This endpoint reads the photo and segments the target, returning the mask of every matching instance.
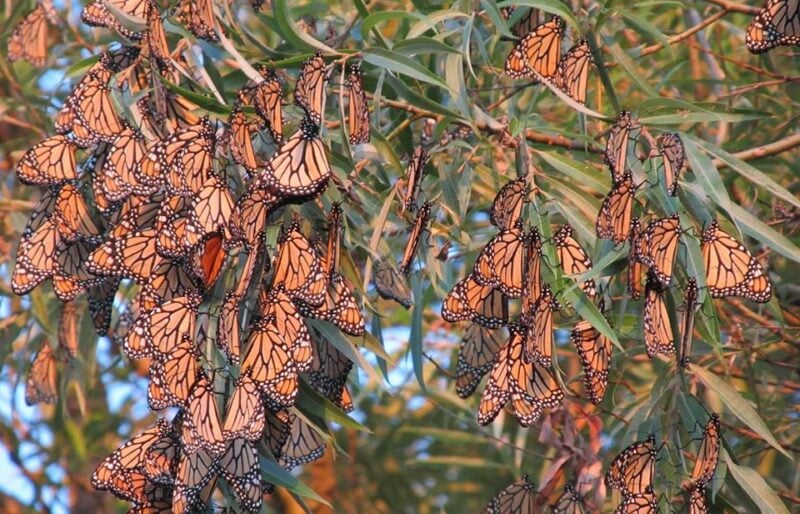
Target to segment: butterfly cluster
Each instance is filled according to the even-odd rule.
[[[270,222],[287,213],[286,206],[317,200],[332,177],[325,143],[321,137],[330,68],[318,52],[302,63],[294,88],[294,102],[302,114],[297,131],[286,137],[281,83],[274,71],[264,67],[235,94],[227,124],[194,114],[198,107],[175,91],[184,73],[196,73],[180,44],[172,52],[162,22],[171,16],[197,37],[214,43],[220,34],[210,2],[182,2],[166,13],[152,0],[114,2],[114,8],[144,21],[145,30],[133,31],[103,2],[88,3],[80,17],[87,25],[112,29],[133,44],[105,51],[76,84],[55,118],[53,135],[34,145],[19,161],[16,174],[22,183],[40,187],[43,193],[20,239],[12,280],[12,291],[23,296],[50,278],[56,296],[64,303],[59,338],[65,353],[77,353],[75,303],[85,294],[97,334],[113,336],[129,359],[146,359],[149,367],[148,405],[166,416],[124,444],[101,463],[92,477],[92,485],[133,503],[135,512],[195,512],[211,500],[218,478],[223,478],[245,512],[259,512],[263,495],[274,488],[262,479],[261,459],[268,457],[287,470],[323,455],[326,435],[295,406],[302,385],[346,412],[354,408],[346,383],[354,362],[345,353],[355,351],[339,331],[356,337],[365,334],[364,318],[352,284],[339,270],[345,216],[340,203],[331,204],[326,220],[327,234],[310,236],[297,214],[279,229],[274,257],[266,235]],[[28,403],[56,401],[59,353],[46,342],[36,357],[28,382]],[[351,65],[346,88],[350,110],[350,143],[359,144],[369,141],[369,114],[360,69]],[[120,114],[113,99],[135,97],[130,116]],[[121,314],[114,328],[111,323],[115,304]],[[258,136],[270,143],[256,146]],[[262,147],[274,148],[267,158]]]
[[[611,240],[615,245],[629,244],[628,273],[628,291],[632,299],[637,300],[644,291],[643,332],[647,353],[651,358],[658,354],[670,355],[676,352],[669,312],[665,298],[665,292],[673,282],[674,269],[682,237],[688,232],[681,224],[681,216],[674,212],[666,217],[655,217],[642,229],[640,218],[633,216],[637,191],[641,194],[644,181],[635,185],[632,171],[641,125],[626,111],[622,111],[610,130],[605,151],[605,160],[611,172],[612,188],[604,200],[597,218],[596,231],[599,238]],[[772,295],[772,287],[766,272],[756,258],[738,241],[720,229],[718,220],[712,219],[706,225],[700,241],[705,270],[705,283],[712,298],[740,296],[759,303],[768,302]],[[687,167],[684,147],[680,135],[673,133],[665,133],[655,141],[657,146],[650,153],[660,159],[658,182],[664,184],[669,195],[678,195],[678,178]],[[690,276],[684,289],[688,292],[697,285],[697,279]],[[694,305],[692,301],[687,310],[693,312]]]
[[[551,288],[542,278],[543,242],[538,227],[525,228],[522,215],[528,194],[527,177],[521,177],[505,185],[496,196],[490,209],[490,222],[500,230],[479,253],[470,273],[453,287],[442,304],[442,317],[449,322],[470,321],[458,356],[456,392],[463,398],[470,396],[488,372],[489,378],[478,410],[478,422],[484,425],[492,422],[508,402],[521,425],[528,426],[537,421],[545,410],[557,407],[565,396],[551,369],[554,346],[553,333],[553,314],[563,309]],[[610,359],[610,341],[585,322],[578,322],[573,332],[573,338],[585,368],[587,394],[593,402],[599,403],[604,396]],[[566,223],[556,231],[548,243],[553,246],[562,273],[569,276],[581,275],[591,270],[592,260],[574,236],[572,227]],[[588,299],[595,299],[598,293],[593,279],[581,281],[580,286]],[[509,299],[521,298],[520,314],[512,321],[509,315]],[[493,332],[507,324],[511,336],[505,341]]]
[[[566,28],[564,20],[558,16],[554,16],[547,22],[539,23],[540,14],[537,9],[529,9],[520,21],[512,29],[521,39],[508,55],[505,64],[505,74],[513,78],[531,78],[536,81],[547,80],[576,102],[583,104],[586,100],[589,69],[593,61],[588,41],[584,39],[579,40],[562,56],[561,45]],[[506,16],[511,17],[513,10],[503,12]]]
[[[640,514],[655,514],[659,512],[658,499],[654,485],[658,455],[663,445],[657,447],[654,433],[644,440],[635,442],[624,449],[612,461],[605,475],[605,485],[621,492],[622,500],[615,510],[615,514],[635,513]],[[545,509],[548,494],[544,489],[541,494],[527,475],[523,475],[521,479],[508,486],[492,499],[482,512],[486,514],[518,514],[547,511],[556,514],[585,514],[592,511],[580,491],[582,485],[567,482],[562,493],[549,508]],[[687,494],[686,509],[691,514],[705,514],[709,512],[706,486],[714,476],[719,458],[721,437],[719,416],[714,412],[705,426],[691,475],[686,485]]]

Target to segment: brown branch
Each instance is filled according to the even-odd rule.
[[[716,13],[713,15],[683,32],[669,38],[668,40],[670,45],[674,44],[687,39],[701,30],[715,22],[727,14],[728,9],[726,9]],[[664,43],[657,43],[643,49],[639,57],[643,57],[654,53],[664,48]]]
[[[733,156],[741,160],[746,161],[753,160],[781,153],[794,148],[800,146],[800,131],[798,133],[768,144],[750,149],[735,153]],[[714,159],[714,165],[718,168],[723,168],[729,166],[720,159]]]
[[[584,151],[594,153],[602,153],[603,148],[593,145],[589,146],[584,142],[570,139],[563,136],[546,134],[530,129],[525,132],[526,139],[531,142],[578,151]],[[439,118],[438,114],[409,104],[401,101],[386,99],[380,100],[386,106],[407,111],[420,117],[426,117]],[[494,135],[498,135],[502,136],[506,128],[499,123],[493,126],[484,121],[476,121],[475,126],[480,130]],[[465,126],[471,126],[468,122],[464,121],[456,120],[453,122]]]
[[[709,3],[723,7],[726,11],[736,12],[753,15],[756,15],[760,10],[758,7],[741,4],[727,0],[705,0]]]

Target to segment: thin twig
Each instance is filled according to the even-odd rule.
[[[709,3],[723,7],[726,11],[736,12],[753,15],[756,15],[760,10],[758,7],[741,4],[727,0],[705,0]]]
[[[757,159],[778,154],[796,147],[800,146],[800,131],[783,139],[761,146],[735,153],[733,156],[741,160],[746,161]],[[718,168],[723,168],[728,166],[728,164],[719,159],[714,159],[714,165]]]

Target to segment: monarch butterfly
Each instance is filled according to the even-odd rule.
[[[218,460],[206,450],[200,449],[192,452],[186,450],[182,452],[175,475],[175,483],[173,495],[172,512],[196,512],[205,510],[206,503],[212,493],[218,477]],[[187,439],[185,429],[182,437],[185,447]]]
[[[612,349],[612,343],[610,339],[601,333],[586,320],[582,320],[576,323],[570,334],[570,339],[575,345],[581,360],[584,372],[584,386],[588,399],[595,404],[600,404],[605,396],[608,384],[608,371],[611,365]]]
[[[352,411],[354,407],[350,393],[347,388],[348,375],[353,367],[353,362],[332,343],[328,340],[316,329],[311,329],[312,335],[314,357],[311,362],[311,368],[309,372],[309,382],[314,389],[346,412]]]
[[[482,285],[471,274],[456,284],[444,300],[442,307],[442,316],[446,321],[453,322],[468,320],[478,323],[487,328],[498,328],[508,323],[508,300],[499,289]]]
[[[360,308],[353,294],[353,286],[342,276],[335,272],[328,280],[323,303],[318,306],[311,306],[302,301],[296,302],[303,316],[325,320],[331,322],[343,331],[354,336],[360,336],[364,334],[365,328],[365,322]]]
[[[717,298],[729,296],[741,296],[755,302],[762,303],[768,302],[772,296],[772,288],[770,280],[761,265],[745,246],[731,236],[720,229],[717,220],[712,220],[703,232],[701,240],[701,248],[706,271],[706,282],[713,298]]]
[[[557,499],[556,503],[551,507],[553,514],[584,514],[586,513],[584,500],[582,495],[578,492],[572,484],[568,482],[565,484],[564,491],[561,496]]]
[[[267,397],[268,402],[273,406],[279,408],[293,406],[298,390],[298,374],[289,343],[278,330],[273,318],[259,318],[253,324],[248,338],[247,349],[243,358],[241,367],[243,373],[248,373]]]
[[[614,185],[608,195],[604,200],[596,221],[596,232],[599,238],[612,240],[616,246],[622,244],[629,239],[631,231],[632,209],[635,191],[631,171],[626,171],[621,181]]]
[[[147,152],[145,145],[145,139],[139,130],[126,126],[108,145],[103,163],[98,177],[103,194],[112,202],[124,201],[132,192],[138,195],[147,196],[157,191],[157,186],[149,185],[140,183],[136,175],[136,170]]]
[[[584,104],[586,100],[588,77],[589,68],[592,62],[592,56],[587,40],[583,39],[567,51],[558,63],[555,79],[555,85],[571,98],[580,104]]]
[[[234,209],[234,203],[226,183],[216,175],[211,175],[203,184],[198,192],[191,198],[191,208],[189,212],[189,221],[186,226],[185,233],[186,243],[191,246],[206,240],[208,236],[226,231]]]
[[[33,11],[27,14],[17,25],[9,38],[8,47],[8,57],[10,61],[25,60],[35,67],[40,67],[44,66],[48,50],[47,42],[48,36],[48,30],[47,25],[48,21],[55,25],[59,24],[59,18],[50,0],[41,0]]]
[[[456,372],[456,391],[459,397],[464,398],[470,397],[479,384],[481,379],[491,370],[495,356],[503,345],[504,341],[498,331],[487,329],[476,323],[470,323],[465,330],[459,350]]]
[[[643,316],[643,326],[645,346],[649,357],[652,358],[658,354],[670,355],[675,353],[675,347],[669,313],[664,296],[664,288],[652,272],[649,271],[645,289],[645,302]]]
[[[525,328],[518,325],[510,325],[511,336],[497,354],[486,387],[482,396],[477,417],[479,424],[484,425],[492,422],[506,403],[510,400],[514,414],[521,426],[526,427],[537,421],[545,408],[553,408],[560,404],[564,394],[551,372],[534,361],[526,363],[523,357],[525,333]]]
[[[521,479],[502,490],[499,494],[492,499],[482,512],[482,514],[522,514],[537,512],[536,491],[536,485],[530,479],[527,474],[523,474]]]
[[[17,257],[12,277],[12,291],[18,295],[25,295],[45,280],[51,277],[54,270],[56,251],[60,244],[61,238],[55,222],[51,216],[47,216],[35,230],[27,228],[20,239],[17,251]]]
[[[243,374],[238,379],[227,405],[227,412],[224,419],[223,428],[223,433],[226,440],[230,441],[234,439],[244,439],[252,441],[258,440],[263,434],[265,426],[265,407],[260,395],[257,385],[248,374]]]
[[[638,300],[642,292],[641,284],[644,273],[643,266],[636,258],[636,250],[637,242],[641,235],[641,225],[638,217],[633,217],[631,220],[629,239],[628,272],[628,279],[627,290],[633,300]]]
[[[79,343],[78,338],[78,326],[79,314],[75,302],[67,301],[62,304],[58,325],[58,348],[63,350],[69,357],[73,358],[77,356]]]
[[[25,153],[18,163],[17,168],[17,176],[22,184],[33,185],[58,185],[78,178],[75,157],[76,147],[65,135],[54,135],[36,144]]]
[[[534,360],[544,367],[552,366],[553,340],[553,312],[560,309],[560,305],[552,294],[549,286],[544,285],[540,296],[534,305],[531,311],[523,313],[523,318],[526,325],[526,332],[524,352],[524,357],[528,362]]]
[[[313,358],[312,343],[308,329],[297,307],[281,288],[277,287],[267,291],[263,291],[260,310],[262,316],[272,318],[277,330],[289,344],[291,357],[294,362],[296,371],[305,372],[310,369]]]
[[[509,76],[516,79],[528,77],[538,80],[540,76],[546,78],[553,77],[556,73],[560,55],[561,40],[565,29],[564,21],[560,17],[556,16],[549,21],[538,26],[522,38],[509,55],[505,63],[505,73]]]
[[[226,292],[223,298],[217,329],[216,343],[218,348],[225,354],[230,362],[238,365],[240,356],[240,344],[239,317],[241,297],[236,291],[231,290]]]
[[[370,117],[366,93],[363,82],[363,77],[358,66],[354,64],[350,66],[350,70],[346,84],[348,97],[348,124],[349,144],[355,144],[368,143],[370,139]]]
[[[301,232],[298,218],[294,218],[287,229],[283,230],[278,239],[279,249],[275,259],[272,286],[282,286],[288,296],[294,299],[300,299],[312,305],[320,305],[325,298],[326,277],[319,257],[309,241]]]
[[[201,374],[194,384],[186,408],[187,415],[185,422],[198,447],[216,456],[225,451],[225,441],[222,431],[222,425],[216,403],[216,394],[208,378]],[[192,452],[192,447],[184,439],[185,451]]]
[[[111,142],[124,128],[122,120],[118,116],[111,100],[110,89],[108,83],[111,77],[111,70],[106,67],[104,61],[100,61],[100,70],[87,72],[65,101],[55,120],[55,129],[57,133],[64,134],[71,131],[75,144],[80,147],[85,148],[100,142]]]
[[[492,202],[490,210],[490,222],[495,226],[501,229],[509,229],[515,226],[520,218],[527,194],[527,185],[525,176],[506,183],[499,191]]]
[[[716,470],[719,456],[721,437],[720,420],[718,414],[713,412],[703,431],[703,436],[693,470],[691,476],[691,483],[695,486],[704,486],[711,481]]]
[[[390,299],[396,301],[406,308],[410,308],[413,304],[411,293],[403,278],[395,268],[386,259],[380,259],[375,262],[373,269],[373,278],[372,282],[380,296],[385,299]]]
[[[190,258],[190,266],[191,272],[190,277],[199,277],[199,282],[206,291],[211,290],[219,277],[227,258],[227,253],[225,250],[225,240],[221,233],[216,232],[205,236],[202,241],[194,246]]]
[[[525,273],[523,284],[522,301],[522,311],[527,312],[535,303],[540,298],[542,291],[541,268],[541,259],[542,255],[540,234],[534,226],[527,235],[526,250]]]
[[[250,82],[239,91],[239,99],[244,102],[252,104],[262,121],[262,128],[266,129],[274,141],[281,143],[283,139],[282,100],[283,94],[281,84],[273,71],[265,66],[259,66],[257,69],[262,79],[256,83]]]
[[[161,355],[168,355],[179,345],[185,335],[194,341],[197,313],[197,309],[202,299],[198,294],[191,294],[186,296],[170,300],[140,315],[129,332],[123,346],[126,355],[133,359],[141,359]]]
[[[212,42],[218,42],[219,38],[215,30],[215,23],[212,0],[201,0],[196,2],[191,0],[183,0],[175,6],[176,14],[176,18],[180,23],[184,24],[189,31],[197,37]]]
[[[192,336],[184,333],[178,343],[165,355],[155,355],[156,358],[151,361],[149,370],[150,380],[148,391],[148,402],[152,410],[159,410],[172,406],[184,407],[191,398],[195,387],[202,375],[198,362],[200,354]]]
[[[497,288],[506,296],[513,298],[520,298],[523,288],[526,244],[521,222],[518,222],[516,226],[499,232],[486,246],[479,255],[473,268],[473,274],[479,283]]]
[[[48,342],[44,341],[41,348],[34,358],[30,371],[26,380],[25,395],[26,404],[31,406],[41,403],[48,403],[53,404],[57,402],[59,394],[57,379],[57,360],[52,348]]]
[[[214,132],[209,119],[205,116],[198,124],[178,130],[166,138],[159,141],[150,148],[145,158],[141,161],[139,171],[139,181],[154,185],[162,183],[166,177],[167,192],[171,195],[188,196],[199,192],[212,171],[212,152],[215,142]]]
[[[133,31],[127,28],[120,23],[115,16],[111,14],[105,4],[111,4],[118,10],[133,18],[137,18],[143,21],[146,17],[149,4],[149,0],[94,0],[83,8],[81,15],[81,21],[90,26],[112,28],[125,37],[133,41],[139,40],[143,37],[143,33]]]
[[[635,143],[639,130],[641,127],[639,123],[632,120],[630,111],[623,110],[619,114],[609,133],[604,154],[606,164],[610,167],[613,185],[623,180],[625,174],[628,169],[627,161],[628,149],[631,140]]]
[[[403,197],[402,211],[416,209],[416,204],[425,175],[425,167],[429,158],[424,146],[416,146],[406,168],[404,199]]]
[[[427,201],[420,209],[416,216],[415,220],[404,251],[402,259],[399,264],[399,271],[404,275],[408,275],[421,242],[429,220],[431,215],[431,210],[432,204]]]
[[[152,87],[152,91],[148,92],[137,101],[136,106],[138,113],[151,134],[161,137],[165,137],[178,130],[198,124],[201,118],[192,112],[199,107],[183,97],[166,90],[166,86],[158,80]]]
[[[648,267],[655,275],[662,285],[666,286],[670,285],[677,248],[682,231],[678,213],[669,217],[655,220],[649,223],[647,227],[639,236],[635,243],[634,259]]]
[[[648,486],[644,492],[623,496],[623,502],[615,509],[614,514],[659,514],[658,503],[652,487]]]
[[[319,137],[319,126],[313,123],[308,117],[304,117],[297,132],[288,139],[265,165],[261,179],[270,187],[283,194],[293,196],[313,196],[323,192],[332,173],[327,157],[325,145]]]
[[[605,476],[605,485],[620,490],[625,498],[635,495],[646,494],[652,491],[652,485],[655,472],[655,462],[658,451],[655,445],[655,436],[651,433],[645,441],[638,441],[629,446],[616,456]]]
[[[253,147],[248,120],[242,111],[241,106],[237,103],[233,108],[228,123],[228,138],[231,155],[234,161],[242,166],[250,173],[254,173],[258,165],[257,158]]]
[[[318,50],[314,55],[305,61],[302,66],[296,83],[294,99],[295,103],[305,111],[306,117],[311,122],[308,124],[313,126],[316,133],[321,125],[325,102],[327,76],[326,74],[325,63],[320,52]]]
[[[536,28],[540,23],[541,14],[539,10],[534,8],[529,8],[511,28],[512,33],[522,38]],[[517,9],[512,6],[501,9],[501,15],[507,20],[511,19]]]
[[[279,464],[286,469],[290,470],[297,466],[309,463],[320,458],[324,454],[326,447],[321,436],[316,429],[296,415],[290,413],[288,423],[290,427],[288,435],[280,449]]]
[[[658,142],[660,151],[663,158],[663,165],[666,185],[668,193],[672,196],[677,196],[678,179],[680,174],[686,167],[686,160],[685,149],[682,141],[679,135],[675,133],[666,133],[661,136]]]
[[[690,278],[687,283],[684,293],[683,310],[683,314],[681,326],[681,363],[684,367],[689,363],[691,352],[691,346],[693,335],[694,320],[697,303],[697,298],[698,292],[696,278]]]
[[[106,277],[99,284],[87,287],[86,292],[87,296],[88,310],[94,327],[98,335],[102,337],[107,335],[111,319],[111,313],[113,306],[116,293],[120,283],[120,279],[115,277]]]
[[[163,259],[154,269],[140,290],[140,294],[147,298],[151,307],[166,301],[198,292],[206,279],[203,275],[203,269],[198,265],[188,268],[181,259]]]
[[[710,512],[707,501],[707,490],[705,485],[698,483],[689,490],[688,514],[708,514]]]
[[[84,240],[91,243],[100,242],[100,230],[92,220],[88,207],[82,194],[77,187],[72,184],[64,184],[59,192],[52,217],[55,221],[57,229],[63,241],[74,242],[78,240]]]
[[[137,434],[105,458],[94,471],[91,478],[92,487],[98,490],[108,490],[117,497],[137,503],[143,503],[146,499],[144,487],[148,479],[143,470],[147,461],[148,451],[157,443],[170,436],[171,429],[169,423],[162,418],[154,425]]]
[[[745,42],[749,51],[756,54],[764,53],[778,46],[784,45],[789,46],[800,46],[800,6],[795,2],[788,0],[768,0],[766,5],[755,17],[748,27]]]
[[[130,278],[140,284],[145,284],[152,275],[154,270],[162,263],[163,258],[156,250],[157,235],[155,229],[149,228],[131,233],[119,239],[107,241],[92,252],[86,265],[88,270],[95,274]]]
[[[236,237],[245,241],[246,245],[250,248],[258,245],[259,238],[263,233],[269,213],[282,204],[282,197],[276,194],[254,182],[241,197],[237,200],[231,215],[229,227]]]
[[[244,439],[235,439],[228,442],[225,453],[221,457],[219,466],[221,475],[232,488],[239,502],[239,507],[246,512],[257,514],[261,509],[263,494],[261,480],[261,472],[258,451],[252,443]]]
[[[175,68],[170,59],[170,52],[165,32],[159,7],[153,0],[147,0],[146,16],[147,28],[145,35],[143,48],[147,51],[147,54],[151,61],[157,65],[161,72],[166,72],[171,71]]]
[[[558,230],[554,236],[554,242],[561,267],[566,275],[576,275],[584,273],[590,270],[592,266],[592,260],[583,248],[572,236],[572,228],[569,224],[565,224]],[[587,296],[592,300],[596,295],[596,287],[593,278],[583,282],[581,287]]]
[[[59,248],[53,268],[52,281],[54,291],[58,299],[64,302],[70,302],[82,292],[86,286],[98,283],[100,279],[82,269],[83,263],[90,253],[90,247],[84,242],[80,241]]]
[[[343,233],[343,224],[342,219],[343,213],[340,203],[336,202],[332,205],[327,217],[327,225],[328,235],[325,260],[325,271],[328,276],[339,271],[339,265],[341,241]]]

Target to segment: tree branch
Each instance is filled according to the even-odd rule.
[[[752,160],[778,154],[796,147],[800,146],[800,132],[785,138],[762,146],[749,149],[733,154],[737,158],[744,161]],[[723,168],[729,166],[720,159],[714,159],[714,165],[718,168]]]

